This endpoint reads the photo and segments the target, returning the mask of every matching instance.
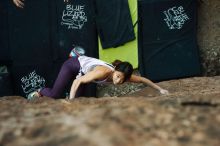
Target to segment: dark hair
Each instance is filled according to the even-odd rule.
[[[116,60],[111,64],[115,66],[115,70],[118,71],[122,72],[122,74],[123,72],[125,77],[123,82],[124,82],[131,77],[131,76],[133,72],[133,66],[128,62],[123,62],[119,60]]]

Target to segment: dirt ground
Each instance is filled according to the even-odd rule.
[[[159,83],[159,85],[169,90],[171,95],[165,96],[161,96],[154,90],[148,87],[136,92],[119,97],[86,98],[82,97],[69,101],[64,99],[56,100],[44,97],[32,101],[28,101],[22,97],[0,97],[0,145],[9,146],[101,146],[220,146],[220,76],[213,77],[201,77],[167,81]]]

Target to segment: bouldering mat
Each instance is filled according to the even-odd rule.
[[[130,12],[131,14],[134,27],[135,35],[136,39],[132,41],[127,43],[122,46],[121,46],[114,48],[103,49],[99,38],[99,57],[100,59],[110,63],[117,59],[122,61],[126,61],[130,62],[133,66],[135,68],[139,67],[138,66],[138,60],[137,43],[137,25],[135,25],[137,21],[137,0],[128,0],[129,4]]]

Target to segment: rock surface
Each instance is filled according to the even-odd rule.
[[[125,97],[79,98],[69,101],[63,99],[55,100],[45,97],[39,98],[32,101],[28,101],[22,97],[0,97],[0,145],[9,146],[101,146],[220,146],[220,76],[215,77],[201,77],[167,81],[159,83],[159,85],[169,90],[171,95],[165,96],[161,96],[154,90],[148,87],[134,93],[130,94]]]
[[[199,52],[200,52],[201,62],[203,70],[203,74],[211,76],[216,75],[220,75],[220,24],[220,0],[197,0],[200,1],[198,9],[198,35],[197,33],[198,38]]]

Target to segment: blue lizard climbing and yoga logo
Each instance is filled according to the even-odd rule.
[[[177,6],[170,8],[166,11],[162,12],[165,14],[166,18],[164,19],[166,23],[170,30],[171,29],[181,29],[185,23],[186,21],[190,19],[185,12],[184,8],[182,6],[176,7]]]
[[[29,73],[30,74],[21,78],[22,85],[21,86],[23,90],[23,91],[25,94],[29,94],[29,93],[37,90],[37,89],[45,87],[45,79],[39,75],[36,74],[35,69],[33,72]]]
[[[82,29],[83,25],[84,27],[85,22],[87,22],[87,18],[86,14],[84,10],[84,6],[82,5],[75,5],[77,6],[71,5],[66,5],[66,7],[64,11],[63,9],[62,20],[61,25],[63,25],[67,26],[68,29]]]

